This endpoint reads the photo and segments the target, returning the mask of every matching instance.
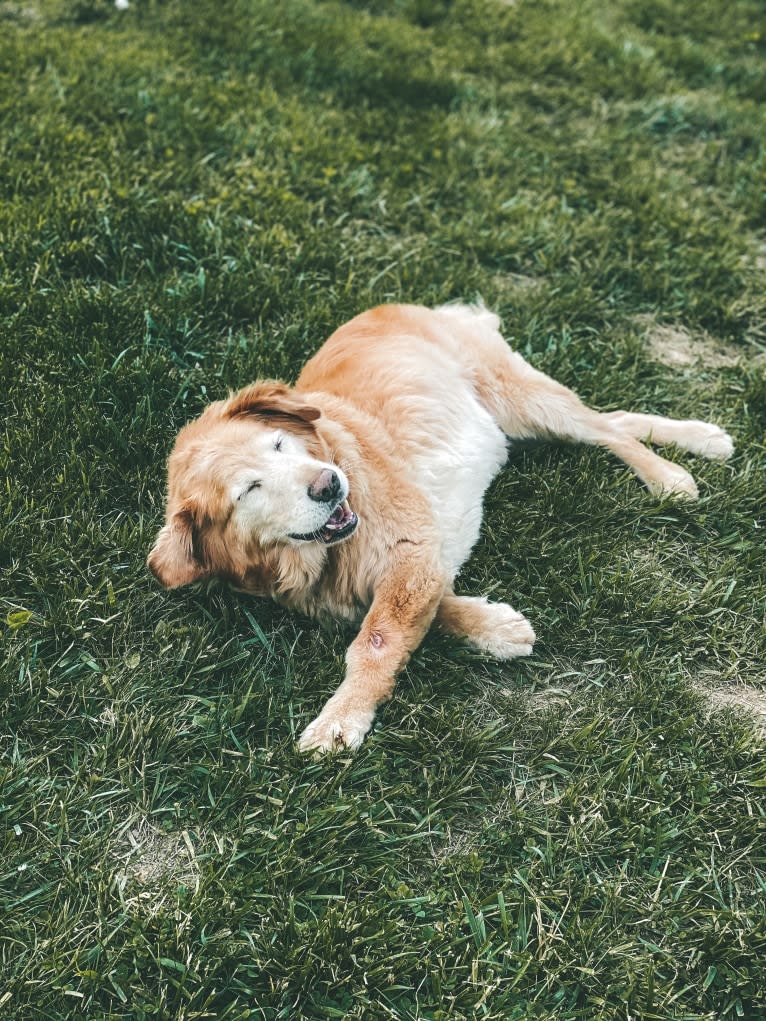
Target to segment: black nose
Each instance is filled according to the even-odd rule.
[[[308,486],[308,494],[309,498],[316,502],[327,503],[335,501],[339,498],[341,491],[341,485],[340,480],[337,474],[329,469],[323,469]]]

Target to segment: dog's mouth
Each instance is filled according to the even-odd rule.
[[[336,543],[348,537],[355,531],[359,521],[358,517],[350,507],[346,499],[339,503],[323,526],[313,532],[305,534],[291,534],[290,538],[302,541],[317,541],[327,545]]]

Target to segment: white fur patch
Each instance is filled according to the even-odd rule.
[[[430,448],[415,455],[413,465],[419,486],[429,499],[443,542],[443,562],[452,576],[456,575],[478,539],[481,525],[484,493],[507,459],[507,439],[492,418],[466,386],[461,400],[455,402],[461,411],[459,415],[450,418],[454,430],[438,444],[433,436]]]

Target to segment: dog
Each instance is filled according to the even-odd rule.
[[[294,388],[277,381],[259,381],[212,405],[180,431],[169,459],[166,521],[148,558],[148,567],[162,584],[173,589],[216,575],[251,594],[270,597],[307,615],[361,622],[347,653],[345,679],[298,740],[302,752],[358,748],[372,725],[377,707],[391,697],[397,676],[432,624],[501,660],[531,655],[536,633],[524,616],[507,604],[453,593],[453,582],[479,536],[484,492],[507,459],[508,440],[549,439],[600,445],[625,462],[654,495],[695,499],[699,493],[691,474],[641,443],[670,444],[706,458],[727,459],[734,449],[730,436],[714,424],[620,411],[600,413],[587,407],[573,392],[528,364],[502,337],[499,317],[481,305],[450,304],[433,309],[408,305],[384,305],[361,314],[338,329],[305,366]]]

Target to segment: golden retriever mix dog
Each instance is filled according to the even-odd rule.
[[[626,463],[655,495],[698,496],[690,473],[650,451],[641,441],[674,445],[707,458],[728,458],[734,449],[730,437],[714,424],[620,411],[601,414],[586,407],[573,392],[536,370],[508,347],[499,330],[499,318],[484,308],[455,304],[431,310],[415,306],[383,306],[364,313],[338,329],[304,368],[294,388],[274,381],[258,382],[211,406],[181,430],[169,459],[167,517],[147,565],[163,585],[176,588],[216,574],[247,591],[312,615],[362,622],[348,650],[345,679],[299,740],[302,751],[357,747],[371,727],[377,707],[392,696],[396,676],[433,623],[501,660],[530,655],[536,636],[530,623],[508,604],[453,594],[453,581],[479,536],[484,492],[507,458],[507,438],[544,438],[602,445]]]

